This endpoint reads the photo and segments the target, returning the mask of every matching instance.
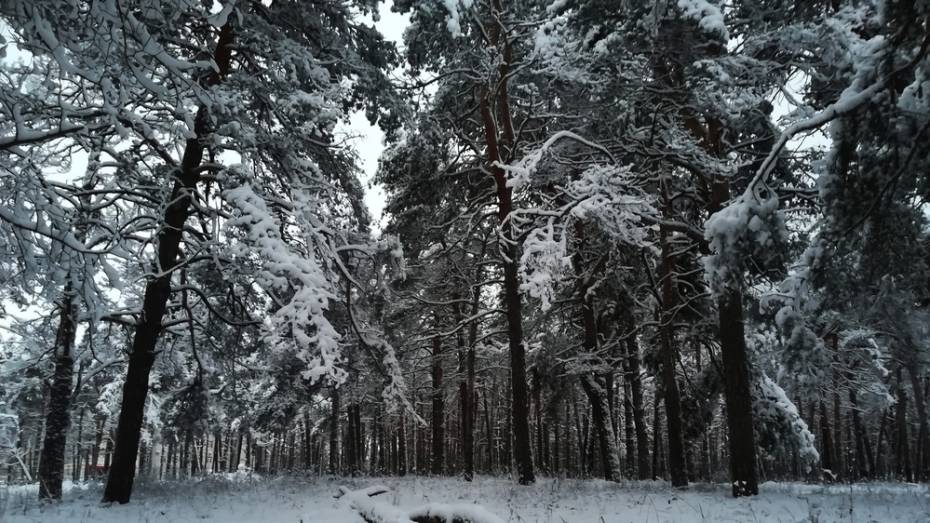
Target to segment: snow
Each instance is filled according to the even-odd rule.
[[[557,227],[553,218],[549,219],[545,226],[533,229],[524,242],[522,253],[519,263],[519,271],[521,279],[520,290],[539,300],[543,311],[549,310],[555,297],[555,287],[562,274],[566,273],[571,267],[571,259],[568,253],[566,234],[556,232]]]
[[[633,482],[611,483],[599,480],[540,479],[534,486],[522,487],[506,479],[479,477],[471,484],[455,478],[427,478],[423,477],[334,479],[293,477],[270,479],[242,476],[227,478],[220,476],[185,482],[141,482],[130,504],[107,506],[99,504],[102,485],[65,483],[65,501],[59,505],[41,507],[36,499],[37,486],[0,488],[0,519],[5,523],[47,522],[104,523],[132,521],[209,522],[303,522],[358,523],[362,521],[352,503],[364,503],[366,509],[379,510],[378,514],[405,517],[421,513],[467,515],[477,522],[649,522],[750,521],[801,522],[865,521],[904,522],[925,521],[930,510],[930,494],[927,486],[882,483],[826,486],[795,483],[762,483],[759,497],[732,499],[727,484],[697,484],[686,490],[673,490],[663,482]],[[357,491],[336,499],[342,485],[353,491],[384,485],[391,491],[363,500]]]
[[[697,21],[702,30],[708,33],[719,35],[724,41],[729,40],[729,34],[725,24],[724,15],[718,6],[706,0],[678,0],[678,6],[686,16]]]
[[[466,11],[471,8],[472,0],[441,0],[449,13],[449,17],[447,21],[447,28],[453,37],[457,37],[462,35],[461,24],[462,13],[460,11],[460,7]]]
[[[294,252],[281,235],[279,225],[264,199],[244,182],[237,187],[224,191],[223,196],[234,208],[234,218],[227,222],[227,229],[231,231],[237,228],[244,228],[246,238],[238,242],[232,242],[231,251],[245,260],[259,255],[261,268],[256,275],[256,281],[269,292],[291,292],[290,300],[279,308],[265,325],[267,341],[285,351],[296,347],[296,357],[308,365],[303,376],[314,382],[325,377],[339,384],[345,379],[345,371],[338,366],[341,356],[340,335],[326,317],[325,313],[335,295],[322,263],[313,254]]]
[[[712,254],[704,257],[705,277],[715,295],[722,295],[726,289],[731,288],[738,284],[750,255],[759,260],[765,260],[774,253],[776,244],[784,241],[787,236],[784,213],[779,210],[779,201],[772,191],[763,188],[762,194],[748,190],[712,216],[706,221],[704,234],[709,243]]]

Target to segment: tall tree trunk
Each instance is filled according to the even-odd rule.
[[[364,429],[361,418],[361,405],[356,402],[351,411],[354,419],[353,426],[353,431],[352,442],[354,446],[354,454],[355,458],[354,469],[354,474],[360,473],[364,470],[365,464],[364,437]]]
[[[482,397],[483,403],[483,414],[485,426],[486,452],[487,466],[486,471],[490,473],[495,470],[495,463],[494,459],[495,449],[495,443],[490,418],[490,410],[487,391],[485,391]]]
[[[105,470],[110,470],[111,466],[111,462],[113,453],[113,438],[112,433],[107,435],[104,447],[104,466]]]
[[[249,468],[253,467],[253,455],[252,435],[250,430],[246,428],[245,456],[245,466]]]
[[[407,447],[406,424],[404,416],[402,415],[399,422],[400,428],[399,426],[398,447],[398,472],[400,476],[405,476],[408,468],[407,463]]]
[[[519,259],[517,243],[504,231],[503,263],[504,275],[504,299],[507,321],[511,371],[511,419],[514,454],[520,484],[530,484],[535,481],[529,424],[528,387],[526,373],[526,357],[523,337],[522,310],[517,264]],[[483,124],[488,160],[496,185],[499,221],[507,227],[506,223],[513,208],[511,187],[507,187],[507,176],[501,165],[505,163],[498,139],[499,128],[490,104],[492,98],[496,101],[502,127],[504,145],[513,146],[514,131],[512,125],[508,88],[511,44],[507,34],[502,34],[497,24],[492,24],[492,45],[502,50],[500,65],[500,77],[496,92],[485,93],[480,103],[480,111]],[[498,0],[492,0],[492,9],[499,13],[503,11]]]
[[[582,387],[589,399],[592,407],[592,420],[596,429],[602,462],[602,467],[604,478],[609,481],[619,481],[621,477],[620,464],[611,417],[608,394],[603,383],[588,372],[581,376]],[[590,355],[596,354],[597,348],[597,325],[595,311],[592,303],[584,297],[588,293],[584,290],[581,295],[582,303],[581,307],[583,334],[583,348]],[[582,285],[585,290],[589,285]]]
[[[358,431],[356,426],[355,405],[349,404],[346,409],[347,419],[346,430],[343,441],[345,447],[346,465],[348,467],[349,473],[353,476],[357,475],[359,471],[358,463],[359,459],[357,455],[358,445],[356,440]]]
[[[339,471],[339,438],[340,396],[338,388],[334,386],[331,398],[331,411],[329,423],[329,461],[328,474],[337,474]]]
[[[871,467],[874,476],[884,478],[887,473],[885,454],[885,442],[888,424],[889,414],[887,409],[882,412],[880,421],[874,455]]]
[[[472,481],[475,471],[475,428],[477,416],[477,396],[475,390],[476,372],[475,368],[476,362],[476,353],[474,343],[471,343],[466,353],[466,372],[465,395],[468,399],[467,404],[463,405],[464,415],[463,424],[464,480]]]
[[[104,433],[106,422],[106,416],[95,416],[96,426],[96,430],[94,446],[91,453],[91,464],[95,470],[99,462],[99,457],[101,446],[103,443]]]
[[[598,438],[598,443],[602,461],[602,469],[604,478],[608,481],[620,481],[621,477],[620,463],[609,412],[609,404],[606,389],[593,375],[581,375],[581,384],[590,401],[592,408],[592,419]]]
[[[907,424],[907,395],[904,389],[901,379],[901,371],[899,367],[897,374],[897,400],[895,406],[896,444],[895,447],[895,462],[896,474],[899,478],[903,478],[909,482],[913,481],[912,467],[910,459],[909,440]]]
[[[671,483],[675,487],[686,487],[688,482],[682,431],[681,400],[676,377],[676,368],[678,353],[674,344],[674,334],[673,325],[675,318],[673,314],[676,303],[673,260],[668,238],[668,229],[664,226],[660,226],[660,239],[662,255],[660,280],[662,289],[661,320],[661,370],[663,397],[666,413],[668,448],[668,465]]]
[[[908,375],[913,393],[914,401],[918,424],[918,429],[916,447],[916,476],[919,481],[926,481],[930,480],[930,435],[928,435],[928,411],[926,398],[924,394],[919,373],[919,368],[915,365],[908,365],[907,368]]]
[[[182,234],[192,200],[192,195],[201,176],[199,169],[205,149],[205,138],[210,132],[210,120],[207,108],[202,105],[197,112],[194,125],[194,136],[187,140],[175,183],[166,207],[157,238],[157,252],[158,264],[154,271],[159,275],[149,280],[145,287],[142,312],[136,327],[125,380],[117,429],[117,442],[103,497],[104,502],[126,503],[130,500],[135,474],[135,467],[142,427],[150,372],[155,360],[155,348],[162,329],[162,321],[171,292],[171,278],[179,256]],[[206,87],[216,86],[229,71],[233,44],[232,20],[236,17],[232,17],[221,29],[212,57],[217,68],[203,80]]]
[[[832,458],[835,453],[830,422],[825,402],[821,399],[819,403],[820,410],[822,441],[822,448],[821,457],[822,469],[826,471],[830,471],[831,480],[835,478],[835,474],[833,470],[833,462]]]
[[[758,494],[758,482],[756,472],[756,457],[755,438],[753,428],[752,403],[750,387],[749,365],[744,331],[742,301],[742,294],[740,290],[731,290],[719,299],[719,322],[722,356],[724,369],[725,395],[728,429],[730,467],[732,491],[734,497]]]
[[[649,441],[646,426],[646,419],[642,388],[642,382],[640,374],[640,363],[639,348],[635,336],[629,336],[626,341],[626,348],[625,373],[626,379],[629,384],[631,397],[636,440],[637,472],[638,479],[645,480],[650,478],[649,449]]]
[[[475,430],[477,410],[475,387],[476,373],[476,356],[475,345],[477,341],[478,322],[473,320],[469,326],[469,333],[466,350],[465,346],[464,332],[460,329],[459,340],[460,350],[464,350],[465,379],[460,386],[460,392],[462,399],[462,418],[463,478],[467,481],[472,481],[475,471]],[[480,303],[481,288],[476,284],[482,275],[481,266],[477,265],[475,271],[470,310],[472,315],[477,314]],[[461,321],[460,305],[456,304],[455,309],[457,321]]]
[[[45,422],[45,434],[41,452],[38,477],[39,481],[39,499],[61,499],[65,460],[66,437],[70,423],[70,403],[72,392],[73,366],[72,349],[75,337],[77,308],[75,303],[74,294],[69,283],[64,291],[60,307],[59,322],[54,346],[55,366],[54,373],[49,392],[49,398]]]
[[[237,442],[235,446],[235,451],[230,462],[229,472],[233,472],[237,471],[239,466],[243,443],[244,435],[241,427],[238,431]]]
[[[833,393],[833,420],[834,448],[836,452],[834,459],[835,470],[834,471],[838,480],[842,481],[846,476],[846,451],[844,443],[842,415],[838,376],[834,372],[833,381],[834,390]],[[836,352],[836,343],[834,340],[834,349]]]
[[[74,447],[72,463],[72,481],[77,482],[80,478],[80,467],[83,455],[84,454],[82,446],[83,432],[83,427],[86,408],[81,407],[78,423],[78,431]],[[78,381],[80,384],[81,378],[80,373],[79,372]]]
[[[432,402],[431,425],[431,474],[440,475],[444,473],[444,445],[445,441],[444,432],[444,402],[442,381],[443,377],[443,369],[441,357],[442,346],[440,336],[433,336],[432,363]]]
[[[653,406],[653,429],[652,452],[652,479],[656,480],[664,474],[661,456],[661,449],[662,433],[660,419],[660,398],[656,395]]]
[[[303,417],[303,465],[304,469],[309,471],[312,466],[311,430],[310,416],[308,411],[305,411]]]
[[[850,405],[850,412],[852,419],[853,436],[855,441],[855,466],[853,470],[856,475],[854,479],[858,480],[869,476],[869,463],[870,459],[866,457],[866,443],[865,438],[867,438],[860,416],[856,392],[854,388],[850,387],[848,394]]]
[[[632,478],[636,469],[636,454],[634,442],[634,429],[632,401],[630,397],[630,385],[628,380],[624,380],[624,398],[623,396],[624,412],[623,420],[624,426],[624,436],[625,438],[624,445],[626,453],[626,462],[627,476]]]

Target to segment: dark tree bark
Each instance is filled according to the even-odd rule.
[[[896,474],[899,478],[903,478],[909,482],[913,481],[913,472],[910,458],[909,441],[907,422],[907,395],[901,381],[901,372],[898,368],[897,375],[897,401],[895,405],[895,421],[896,429],[895,462]]]
[[[432,401],[431,424],[431,473],[435,475],[441,475],[444,471],[445,460],[444,413],[443,381],[442,350],[441,339],[436,335],[433,339],[432,358]]]
[[[95,416],[96,430],[94,446],[91,453],[91,464],[95,467],[99,464],[99,456],[104,436],[104,430],[106,422],[106,416]]]
[[[253,466],[253,461],[252,457],[253,453],[252,437],[251,432],[247,431],[246,433],[245,450],[245,466],[252,468]]]
[[[642,382],[640,374],[640,365],[639,348],[635,336],[630,336],[626,342],[625,376],[630,388],[636,440],[637,470],[638,479],[645,480],[650,478],[649,451],[649,441],[646,426],[645,408],[643,401]]]
[[[234,472],[238,470],[243,445],[243,441],[244,435],[241,427],[238,433],[237,438],[237,442],[235,446],[235,450],[233,455],[230,460],[229,472]]]
[[[871,467],[875,476],[885,477],[887,473],[885,454],[885,440],[887,436],[889,415],[888,410],[882,412],[879,426],[875,450]]]
[[[917,479],[920,481],[926,481],[930,480],[930,434],[928,434],[928,411],[926,398],[924,393],[919,374],[919,368],[915,365],[908,365],[906,369],[909,377],[914,399],[914,403],[917,416],[918,428],[916,447],[916,457],[915,462]]]
[[[660,419],[660,400],[657,396],[654,401],[653,410],[653,428],[652,451],[652,479],[657,480],[660,476],[664,475],[664,469],[662,461],[661,450],[662,433]]]
[[[199,168],[205,151],[204,139],[210,132],[210,118],[205,105],[197,110],[194,127],[195,136],[187,140],[175,184],[172,190],[157,238],[158,276],[149,280],[145,287],[141,317],[136,328],[128,363],[117,429],[117,442],[103,497],[104,502],[127,503],[131,497],[150,372],[155,360],[155,348],[162,329],[162,321],[171,292],[171,278],[179,256],[183,228],[188,216],[192,195],[201,176]],[[216,86],[229,71],[233,45],[232,16],[221,29],[212,59],[218,68],[204,79],[206,87]]]
[[[331,413],[329,423],[329,459],[328,470],[329,474],[337,474],[339,471],[339,421],[340,413],[340,395],[337,387],[333,387],[331,399]]]
[[[667,228],[663,225],[660,229],[660,239],[662,255],[660,280],[662,301],[661,308],[661,370],[663,397],[666,413],[668,448],[668,465],[671,484],[675,487],[686,487],[688,483],[683,437],[681,413],[681,400],[676,375],[676,363],[678,359],[678,352],[674,344],[674,335],[673,326],[676,301],[673,260],[669,243]]]
[[[583,375],[580,380],[583,388],[590,401],[592,408],[592,421],[597,434],[599,450],[601,455],[603,476],[608,481],[620,481],[621,477],[620,466],[614,435],[609,413],[609,404],[606,391],[603,384],[590,375]]]
[[[833,397],[833,421],[834,447],[835,451],[834,462],[836,479],[842,481],[846,476],[846,450],[844,444],[842,414],[839,388],[838,375],[834,372],[833,381],[834,388]],[[837,337],[834,335],[834,351],[836,351]]]
[[[870,458],[866,456],[866,440],[867,436],[860,417],[856,391],[851,386],[848,394],[850,405],[850,412],[852,419],[853,436],[855,440],[855,466],[853,470],[855,474],[855,479],[861,479],[870,476],[869,466]]]
[[[304,469],[309,471],[312,467],[311,428],[312,430],[309,412],[305,410],[303,418],[303,464]]]
[[[832,458],[835,453],[830,422],[825,402],[822,399],[819,403],[820,409],[822,444],[821,461],[823,470],[829,470],[831,475],[834,474],[833,469],[833,462]]]
[[[355,446],[353,450],[355,459],[353,466],[353,474],[359,474],[364,468],[364,462],[365,458],[364,445],[365,436],[364,435],[364,429],[361,418],[361,404],[355,403],[351,411],[353,418],[353,422],[352,426],[354,431],[350,442]]]
[[[466,352],[466,378],[464,396],[466,400],[463,405],[464,416],[463,421],[463,439],[464,479],[471,482],[475,472],[475,428],[477,416],[477,397],[475,391],[476,372],[475,368],[476,362],[476,353],[473,341]]]
[[[113,453],[113,439],[112,434],[108,434],[104,446],[104,469],[109,470],[111,466],[111,461]]]
[[[405,418],[401,415],[400,422],[398,448],[398,472],[400,476],[406,476],[408,467],[407,464],[407,446],[406,425]]]
[[[78,431],[74,447],[72,463],[72,481],[77,482],[80,478],[80,467],[84,453],[82,447],[84,418],[86,409],[82,407],[80,411],[78,423]],[[79,372],[78,381],[80,384],[81,378],[80,373]]]
[[[749,371],[743,321],[742,294],[740,290],[732,290],[719,299],[719,321],[721,348],[724,370],[725,394],[729,442],[730,471],[733,497],[738,497],[758,494],[758,481],[756,473],[756,451],[753,427],[752,406]]]
[[[580,377],[582,387],[589,399],[592,407],[592,421],[596,429],[602,462],[602,469],[604,478],[609,481],[620,481],[621,475],[619,459],[611,417],[608,393],[603,382],[588,372]],[[586,298],[589,282],[584,282],[581,286],[580,298],[582,302],[581,308],[583,335],[582,345],[587,354],[596,354],[598,342],[596,317],[593,304]],[[576,256],[576,268],[580,268],[579,257]]]
[[[485,438],[487,443],[486,448],[487,468],[485,469],[489,472],[493,472],[495,469],[495,462],[494,458],[495,452],[495,443],[490,418],[490,410],[487,391],[485,392],[482,398],[483,402],[483,411],[485,426]]]
[[[540,376],[537,369],[533,369],[531,381],[533,385],[532,388],[533,392],[532,394],[533,416],[535,420],[535,451],[534,455],[536,460],[534,465],[545,473],[543,442],[543,437],[544,423],[542,411],[542,385]]]
[[[475,368],[476,360],[475,346],[477,339],[478,323],[474,320],[469,326],[469,332],[466,349],[465,344],[464,332],[460,330],[458,336],[460,351],[464,351],[464,380],[460,385],[460,389],[462,416],[463,478],[467,481],[472,481],[475,471],[475,430],[477,410],[475,388],[476,372]],[[472,289],[471,306],[471,314],[476,314],[480,305],[480,299],[481,287],[475,284]],[[481,276],[482,272],[479,265],[475,270],[474,279],[476,283]],[[456,303],[455,310],[457,321],[461,321],[461,314],[460,305]]]
[[[351,404],[346,407],[347,418],[346,431],[343,443],[345,447],[346,465],[350,474],[355,477],[359,472],[359,466],[360,458],[358,454],[359,447],[358,440],[359,429],[357,425],[356,409],[356,405]]]
[[[55,365],[54,373],[49,392],[49,398],[45,422],[45,434],[39,464],[39,499],[61,499],[65,460],[66,437],[70,423],[70,403],[72,392],[73,368],[73,359],[71,353],[75,338],[77,309],[70,283],[65,289],[60,307],[59,322],[56,334],[54,351]]]
[[[630,387],[629,383],[626,379],[624,382],[624,395],[623,399],[624,409],[624,445],[626,453],[625,461],[626,461],[627,476],[632,478],[636,469],[636,454],[634,442],[634,429],[632,401],[630,397]]]
[[[514,454],[520,484],[530,484],[535,481],[529,424],[528,387],[526,372],[526,357],[523,337],[522,310],[517,264],[519,259],[516,242],[508,241],[503,249],[504,289],[504,300],[507,322],[511,372],[511,420]],[[502,224],[506,222],[512,210],[512,188],[507,186],[507,175],[500,165],[507,163],[501,152],[499,132],[503,135],[503,145],[513,147],[514,135],[508,89],[508,79],[512,53],[511,42],[506,34],[502,34],[497,24],[492,24],[492,45],[502,50],[499,73],[500,77],[496,92],[487,92],[480,102],[481,119],[483,123],[488,160],[495,181],[498,207],[498,217]],[[498,130],[498,120],[494,118],[491,106],[492,100],[496,102],[502,128]],[[503,12],[499,0],[492,0],[492,11]]]

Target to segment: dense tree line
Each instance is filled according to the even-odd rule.
[[[930,5],[908,1],[514,0],[394,1],[392,8],[410,17],[402,47],[386,42],[370,22],[379,8],[375,0],[169,1],[4,0],[0,5],[5,54],[0,80],[0,317],[0,449],[7,481],[39,481],[41,498],[61,498],[62,480],[107,476],[104,501],[129,502],[135,477],[170,479],[224,472],[351,474],[511,475],[521,485],[545,476],[666,479],[675,487],[725,478],[736,496],[755,495],[762,480],[930,480],[929,255],[926,185],[930,164]],[[385,131],[387,144],[375,179],[387,193],[384,227],[372,227],[355,154],[337,128],[357,110]]]

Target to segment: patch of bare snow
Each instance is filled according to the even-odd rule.
[[[335,497],[343,486],[354,492],[383,484],[390,491],[369,499],[384,513],[411,514],[426,510],[449,510],[483,516],[495,521],[551,523],[578,522],[732,522],[755,521],[774,522],[833,521],[930,522],[930,492],[926,485],[883,483],[844,485],[817,485],[769,482],[762,485],[759,497],[733,499],[726,484],[697,484],[678,492],[663,482],[633,482],[611,483],[599,480],[540,479],[534,486],[523,487],[503,478],[480,477],[470,484],[456,478],[403,477],[375,478],[269,478],[238,474],[175,482],[140,481],[130,504],[106,506],[100,503],[102,484],[65,484],[65,500],[59,505],[42,505],[36,500],[37,486],[0,487],[0,522],[25,523],[222,522],[292,522],[361,523],[351,496]]]

